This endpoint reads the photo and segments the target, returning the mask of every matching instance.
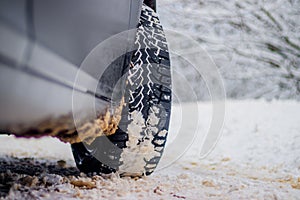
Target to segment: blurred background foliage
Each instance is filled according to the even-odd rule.
[[[218,0],[158,0],[158,12],[165,29],[175,30],[192,37],[205,49],[215,62],[223,77],[226,89],[227,98],[241,99],[264,98],[268,100],[275,99],[293,99],[300,100],[300,0],[228,0],[224,1]],[[180,73],[189,80],[190,84],[199,99],[205,100],[209,99],[209,93],[200,74],[195,72],[188,63],[178,57],[173,60],[173,64]],[[184,96],[185,88],[176,87],[175,90]],[[185,101],[189,101],[189,95],[186,95]]]

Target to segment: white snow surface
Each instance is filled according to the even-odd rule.
[[[211,107],[210,103],[203,102],[198,104],[200,123],[199,137],[182,157],[172,164],[157,171],[150,176],[139,179],[121,178],[116,174],[109,177],[96,176],[92,178],[81,176],[77,179],[91,181],[96,184],[96,188],[88,189],[75,187],[67,182],[59,182],[54,186],[48,188],[46,196],[34,188],[30,188],[26,191],[11,190],[8,197],[26,197],[26,193],[30,193],[31,197],[49,199],[61,198],[63,199],[88,198],[97,199],[300,199],[300,102],[292,101],[277,101],[267,102],[263,100],[245,100],[243,101],[227,101],[226,106],[226,117],[223,129],[223,133],[216,147],[210,155],[203,159],[199,159],[199,143],[202,133],[207,131],[210,123]],[[50,161],[65,160],[69,166],[75,166],[69,145],[52,138],[32,139],[16,139],[11,136],[1,136],[0,154],[8,159],[12,156],[23,157],[33,157],[37,159],[46,159]],[[198,105],[194,103],[174,106],[168,147],[177,136],[190,131],[189,127],[183,127],[178,131],[181,126],[178,122],[180,109],[193,112]],[[168,153],[164,155],[163,161],[173,160],[172,155]],[[179,149],[184,147],[178,146]]]

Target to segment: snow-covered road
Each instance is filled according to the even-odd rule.
[[[0,158],[1,170],[4,166],[12,170],[0,172],[1,192],[6,187],[11,186],[7,199],[21,198],[26,199],[71,199],[75,198],[114,199],[300,199],[300,103],[293,101],[280,101],[266,102],[262,100],[252,101],[228,101],[226,107],[226,117],[223,130],[223,135],[212,153],[204,159],[199,159],[199,142],[201,138],[196,139],[193,144],[181,158],[169,166],[157,171],[152,175],[141,179],[119,178],[117,174],[106,177],[96,176],[89,178],[83,175],[78,176],[69,145],[52,138],[32,139],[16,139],[10,136],[0,136]],[[211,108],[210,103],[199,103],[200,131],[205,132],[209,127]],[[179,134],[184,134],[189,131],[189,127],[184,127],[177,131],[180,126],[176,121],[180,108],[175,106],[173,110],[172,129],[169,142],[169,146]],[[194,112],[196,104],[184,104],[181,108],[190,112]],[[164,161],[166,163],[174,158],[170,154],[165,154]],[[33,170],[42,171],[38,175],[30,174]],[[16,171],[13,166],[19,166],[22,170]],[[33,157],[33,159],[20,159],[25,157]]]

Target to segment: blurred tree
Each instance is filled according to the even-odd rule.
[[[178,0],[164,0],[159,7],[162,21],[166,24],[165,27],[179,31],[191,36],[195,39],[207,50],[214,60],[219,68],[225,80],[227,92],[227,96],[233,98],[239,98],[296,99],[300,100],[300,8],[300,1],[296,0],[290,0],[286,1],[280,0],[267,1],[263,0],[242,1],[236,0],[223,1],[207,0],[188,0],[184,1]],[[182,74],[190,74],[185,68]],[[195,88],[197,88],[197,81],[195,81]]]

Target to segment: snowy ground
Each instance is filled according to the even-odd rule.
[[[198,159],[200,138],[195,141],[191,148],[178,160],[169,166],[157,171],[152,175],[141,179],[119,178],[117,174],[105,177],[95,176],[89,179],[75,169],[69,145],[60,142],[51,138],[45,138],[37,140],[31,139],[16,139],[12,137],[4,136],[0,137],[1,144],[0,149],[0,190],[2,195],[9,190],[8,199],[61,199],[85,198],[104,199],[300,199],[300,125],[299,121],[300,103],[292,101],[281,101],[267,102],[261,100],[257,101],[231,101],[227,103],[226,119],[224,125],[223,134],[218,144],[212,153],[206,159]],[[200,122],[201,132],[205,132],[209,125],[209,117],[211,113],[210,103],[199,103],[201,124]],[[169,146],[177,134],[184,134],[189,131],[189,127],[183,127],[184,132],[178,132],[179,125],[176,121],[180,110],[178,106],[173,109],[173,122]],[[181,109],[194,112],[196,104],[184,104]],[[173,157],[167,153],[164,158],[165,163]]]

